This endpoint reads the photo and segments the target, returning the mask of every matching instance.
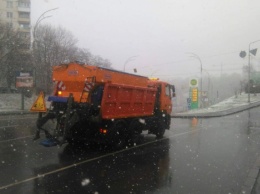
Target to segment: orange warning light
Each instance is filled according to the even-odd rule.
[[[160,78],[152,77],[150,78],[149,79],[149,80],[156,81],[160,80],[158,79]]]

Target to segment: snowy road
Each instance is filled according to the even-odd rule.
[[[110,193],[224,193],[240,193],[250,169],[259,155],[260,141],[260,122],[258,118],[260,108],[256,108],[226,117],[203,119],[173,119],[171,130],[167,131],[164,139],[156,140],[154,136],[144,134],[140,144],[124,150],[101,149],[99,146],[91,147],[74,148],[68,145],[57,147],[46,148],[31,140],[35,127],[35,116],[30,115],[24,116],[0,116],[0,193],[93,193],[97,194]]]

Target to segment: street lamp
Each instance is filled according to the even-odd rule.
[[[202,62],[199,56],[194,53],[189,52],[186,54],[192,54],[191,58],[192,57],[193,57],[199,60],[200,64],[200,72],[201,76],[200,74],[201,79],[200,84],[200,107],[202,107],[202,90],[203,92],[202,85],[202,68],[203,70],[202,66]]]
[[[51,11],[59,9],[57,8],[59,7],[51,9],[50,9],[42,13],[38,18],[33,29],[33,47],[34,45],[34,41],[36,33],[36,30],[40,22],[45,19],[50,17],[52,16],[44,16],[46,13]]]
[[[128,62],[132,61],[137,57],[138,57],[138,55],[137,56],[133,56],[129,57],[125,62],[124,65],[124,69],[123,69],[125,73],[125,68]]]
[[[255,43],[260,41],[260,40],[257,40],[249,43],[248,59],[248,103],[250,103],[250,78],[251,80],[250,75],[251,71],[250,58],[250,48],[251,44]],[[256,54],[255,52],[254,55]]]
[[[36,21],[35,25],[33,29],[33,39],[31,47],[33,51],[33,56],[35,59],[35,50],[36,44],[35,46],[36,31],[38,26],[41,21],[47,18],[51,17],[51,15],[49,16],[43,16],[48,12],[53,11],[58,9],[58,7],[56,8],[50,9],[44,12],[40,15]],[[36,68],[34,64],[34,73],[35,81],[34,79],[35,86],[36,88]],[[47,91],[47,80],[49,79],[46,79],[46,93]]]
[[[208,93],[207,98],[208,96],[208,102],[209,102],[210,96],[210,84],[211,86],[210,76],[209,72],[205,69],[203,69],[208,75]],[[208,103],[208,104],[209,104],[209,103]]]

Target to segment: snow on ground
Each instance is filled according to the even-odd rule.
[[[0,111],[13,110],[21,110],[22,104],[22,98],[20,93],[13,93],[9,94],[0,94]],[[24,110],[30,110],[31,107],[37,98],[36,94],[31,97],[32,98],[24,97]],[[47,108],[49,107],[46,104]]]
[[[242,93],[235,96],[231,97],[223,101],[209,107],[201,109],[191,110],[187,112],[190,113],[199,113],[216,112],[224,110],[228,110],[229,109],[238,107],[250,104],[248,102],[248,94],[244,93]],[[252,94],[250,96],[250,102],[252,103],[260,101],[260,94],[256,95]]]

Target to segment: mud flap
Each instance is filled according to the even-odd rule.
[[[45,135],[46,138],[50,138],[52,137],[50,133],[49,134],[48,130],[42,128],[43,125],[50,119],[56,118],[55,117],[54,113],[50,113],[49,111],[46,115],[46,116],[43,117],[41,111],[38,116],[38,118],[36,124],[37,128],[35,136],[33,139],[34,140],[36,140],[40,138],[40,132],[41,130],[44,131]]]
[[[60,142],[59,140],[59,145],[61,145],[65,143],[66,143],[67,139],[69,135],[69,132],[73,125],[79,121],[79,117],[77,113],[75,112],[68,120],[66,116],[65,122],[64,133],[62,138]]]
[[[63,136],[60,142],[59,141],[60,145],[61,145],[65,143],[67,138],[68,132],[72,124],[72,122],[70,120],[70,116],[72,107],[73,99],[73,95],[70,93],[68,100],[67,111],[66,109],[65,120],[64,127]]]

